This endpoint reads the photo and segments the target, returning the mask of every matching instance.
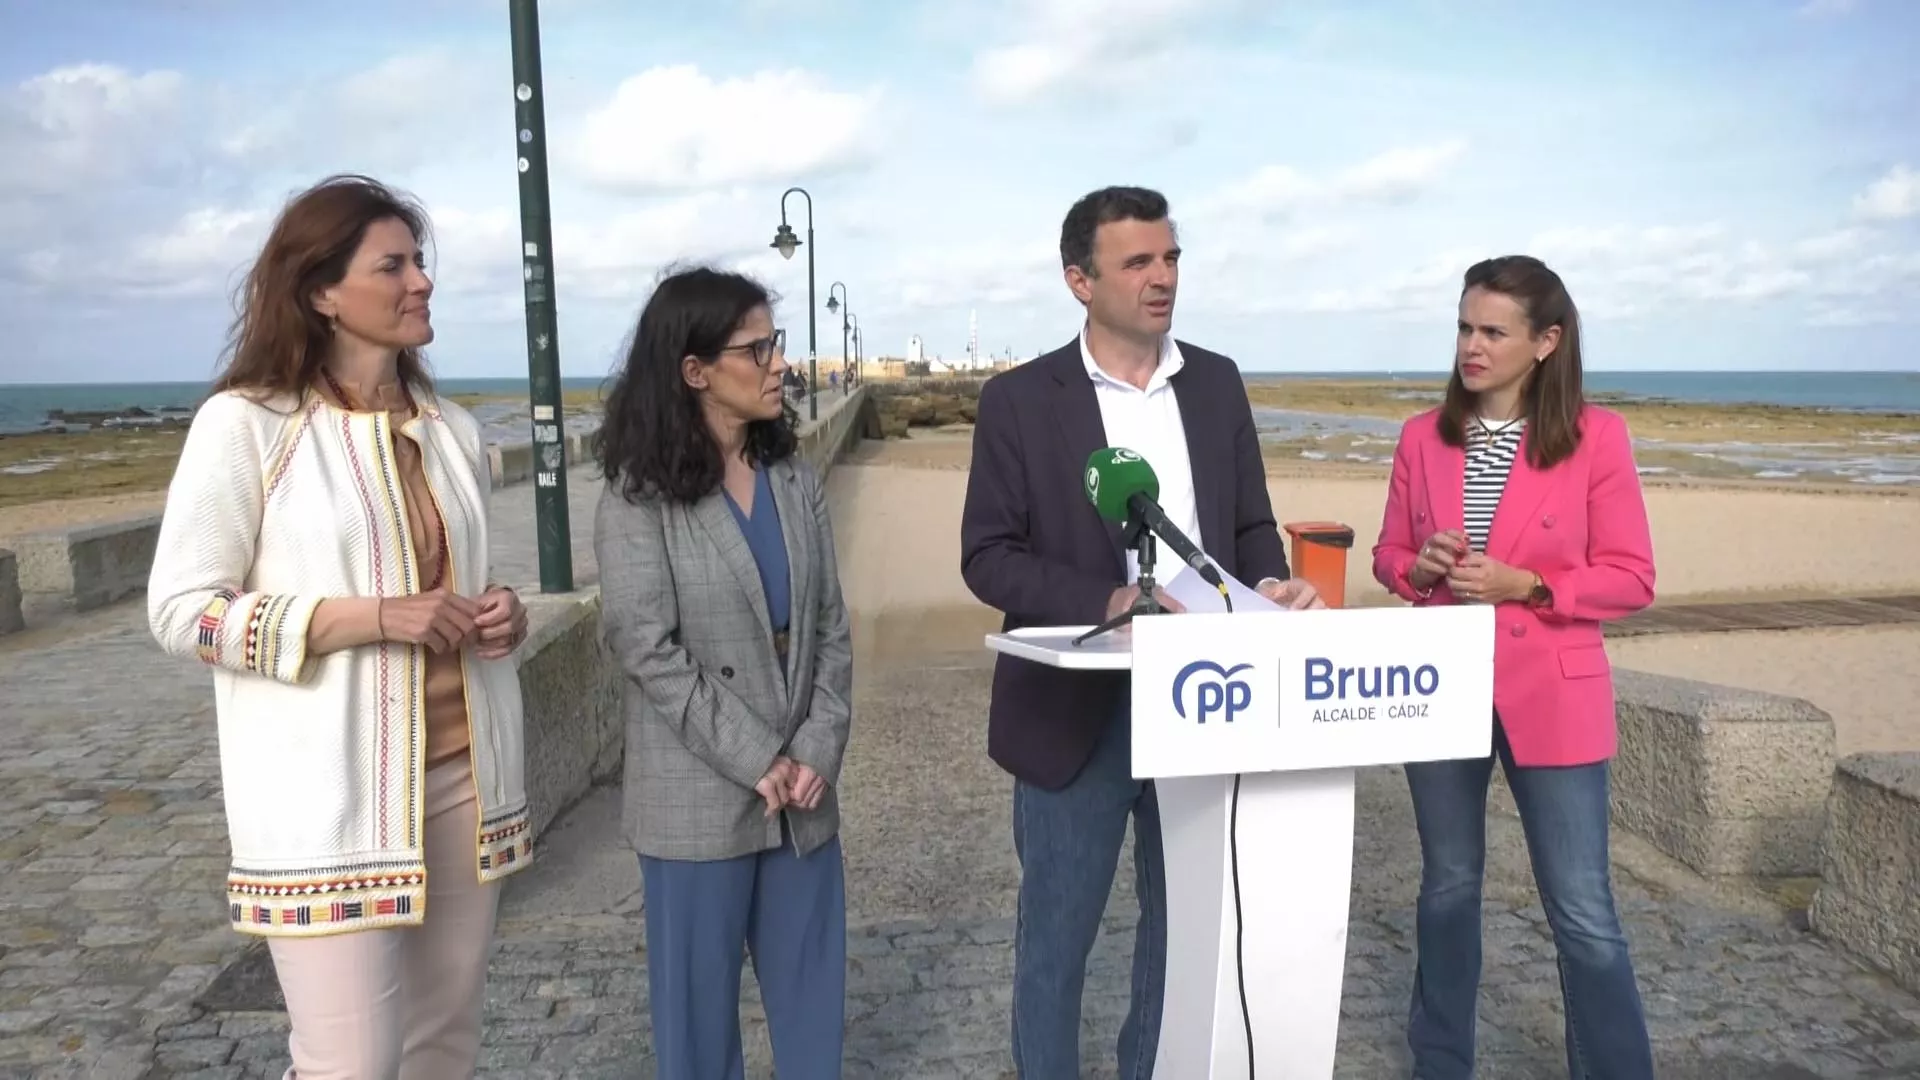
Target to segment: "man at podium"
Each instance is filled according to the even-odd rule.
[[[1084,326],[1074,342],[987,381],[980,397],[962,525],[962,574],[975,597],[1004,614],[1003,627],[1090,625],[1127,611],[1138,595],[1136,559],[1083,495],[1083,471],[1091,453],[1113,445],[1135,450],[1152,465],[1166,519],[1229,574],[1286,607],[1322,606],[1308,582],[1291,580],[1267,490],[1250,403],[1233,361],[1170,337],[1180,253],[1165,197],[1143,188],[1111,187],[1084,196],[1066,214],[1060,241],[1065,283],[1086,310]],[[989,756],[1015,778],[1013,836],[1021,867],[1012,1016],[1012,1056],[1022,1078],[1078,1077],[1081,1004],[1086,965],[1109,895],[1129,816],[1133,819],[1139,908],[1130,1007],[1117,1045],[1121,1080],[1148,1080],[1154,1067],[1163,999],[1166,933],[1160,822],[1153,785],[1132,778],[1127,674],[1064,670],[1001,655],[995,666],[989,721]]]

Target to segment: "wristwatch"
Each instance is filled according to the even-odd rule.
[[[1535,607],[1546,607],[1551,605],[1553,597],[1550,589],[1545,583],[1541,575],[1536,572],[1533,575],[1533,583],[1526,598],[1529,605]]]

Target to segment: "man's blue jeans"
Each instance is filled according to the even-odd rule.
[[[1614,906],[1609,871],[1609,770],[1607,762],[1571,767],[1517,767],[1496,720],[1495,746],[1520,816],[1537,883],[1557,950],[1569,1075],[1576,1080],[1653,1080],[1651,1050],[1629,948]],[[1486,847],[1486,799],[1493,758],[1408,764],[1406,770],[1422,847],[1422,878],[1417,907],[1417,960],[1408,1033],[1416,1080],[1466,1080],[1473,1075],[1476,1005],[1482,965],[1481,907]]]
[[[1081,1007],[1087,963],[1108,901],[1129,816],[1133,817],[1136,885],[1139,918],[1134,949],[1130,1008],[1118,1037],[1119,1080],[1149,1080],[1154,1067],[1164,996],[1166,950],[1165,885],[1159,812],[1152,783],[1131,777],[1129,715],[1125,709],[1109,726],[1082,772],[1064,789],[1053,792],[1016,782],[1013,812],[1015,844],[1022,868],[1015,947],[1012,1031],[1012,1049],[1018,1075],[1025,1080],[1071,1080],[1080,1076]]]

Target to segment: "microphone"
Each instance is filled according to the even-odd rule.
[[[1085,493],[1101,518],[1124,524],[1135,521],[1160,537],[1175,554],[1213,587],[1225,593],[1224,582],[1211,562],[1167,517],[1157,502],[1159,487],[1157,476],[1148,462],[1138,452],[1118,447],[1098,449],[1089,457],[1085,474]]]

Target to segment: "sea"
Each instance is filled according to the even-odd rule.
[[[1859,413],[1863,434],[1860,445],[1845,447],[1807,444],[1687,443],[1637,438],[1639,447],[1698,458],[1701,465],[1763,478],[1828,480],[1863,485],[1920,485],[1920,440],[1910,434],[1872,432],[1874,415],[1920,413],[1920,372],[1708,371],[1587,372],[1586,385],[1594,394],[1631,400],[1665,400],[1703,404],[1758,404]],[[152,417],[186,417],[205,394],[206,383],[0,385],[0,436],[45,429],[51,413],[125,413],[136,408]],[[1389,460],[1398,423],[1378,419],[1256,408],[1256,419],[1263,438],[1272,441],[1323,440],[1299,451],[1304,458],[1373,463]],[[1436,372],[1247,372],[1249,382],[1270,383],[1309,379],[1389,380],[1432,384]],[[503,403],[474,410],[489,442],[525,439],[529,421],[525,406]],[[439,381],[441,393],[525,399],[525,378],[446,378]],[[561,380],[566,390],[593,390],[604,386],[604,377],[574,377]],[[586,430],[596,418],[577,412],[566,419],[569,430]],[[1645,465],[1645,474],[1673,471],[1669,466]],[[153,420],[113,420],[113,424],[136,426]]]
[[[1661,399],[1704,404],[1763,404],[1873,413],[1920,413],[1920,372],[1702,371],[1602,372],[1587,372],[1585,382],[1591,391],[1633,399]],[[162,382],[154,383],[0,384],[0,434],[22,434],[43,428],[51,412],[110,413],[139,409],[154,415],[190,413],[207,391],[204,383]],[[1248,381],[1269,382],[1327,378],[1432,382],[1439,377],[1431,372],[1247,372]],[[502,396],[524,395],[527,384],[524,378],[445,378],[438,383],[442,394]],[[591,390],[604,386],[604,377],[572,377],[561,380],[566,390]]]

